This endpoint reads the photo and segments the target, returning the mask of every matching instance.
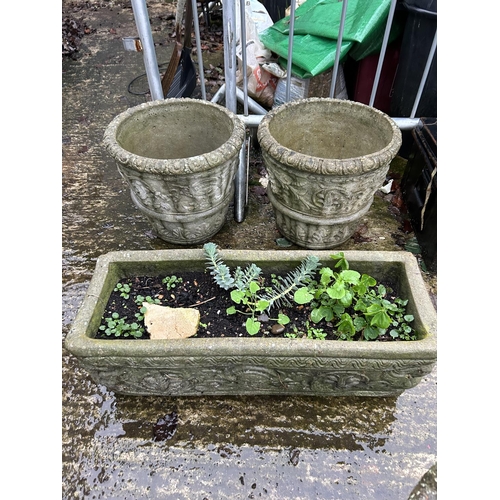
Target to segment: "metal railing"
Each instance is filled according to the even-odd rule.
[[[256,128],[267,111],[248,95],[246,51],[242,49],[242,63],[243,91],[236,86],[237,59],[236,54],[236,0],[222,0],[223,10],[224,66],[225,83],[210,101],[217,103],[224,97],[225,107],[237,114],[237,100],[243,104],[243,114],[237,116],[250,128]],[[132,0],[132,7],[139,36],[141,41],[145,67],[152,100],[164,99],[147,10],[146,0]],[[247,158],[249,145],[247,141],[242,148],[240,155],[240,161],[235,180],[235,188],[234,217],[237,222],[243,222],[248,196],[248,170]],[[436,30],[412,109],[410,117],[391,117],[401,130],[410,130],[421,125],[420,119],[415,117],[437,47],[437,30]],[[369,105],[373,106],[377,92],[396,7],[397,0],[391,0],[390,8],[370,97]],[[291,0],[290,9],[290,26],[285,93],[285,101],[289,101],[292,75],[293,41],[296,0]],[[339,31],[336,43],[336,55],[332,73],[332,80],[329,97],[333,97],[339,69],[340,52],[348,4],[348,0],[343,0]],[[206,101],[206,95],[198,15],[194,15],[194,23],[200,83],[202,98]],[[242,31],[240,35],[242,47],[246,47],[245,16],[244,0],[239,2]],[[193,12],[197,12],[197,0],[187,0],[192,2]]]

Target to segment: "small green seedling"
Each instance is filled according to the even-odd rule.
[[[181,284],[183,281],[183,279],[174,275],[170,276],[168,276],[164,278],[163,278],[162,282],[166,287],[166,289],[170,291],[171,289],[175,288],[177,284]]]
[[[120,292],[120,296],[125,299],[129,299],[132,285],[132,283],[118,283],[114,289],[115,292]]]
[[[106,324],[99,327],[100,330],[104,332],[107,336],[122,337],[132,337],[137,338],[141,337],[144,333],[144,328],[137,323],[127,323],[125,319],[120,317],[118,313],[114,312],[111,317],[103,318]]]
[[[157,298],[152,298],[151,296],[147,296],[137,295],[135,301],[137,305],[141,306],[145,302],[152,304],[161,304],[161,301]]]
[[[293,327],[293,332],[285,333],[285,337],[290,338],[305,338],[315,340],[325,340],[327,336],[327,332],[325,332],[323,328],[312,327],[308,320],[305,324],[306,328],[306,332],[300,332],[296,326]]]
[[[136,319],[139,321],[143,321],[144,319],[144,315],[146,312],[146,307],[143,306],[143,303],[146,302],[152,304],[161,304],[161,302],[158,298],[154,298],[154,300],[151,296],[147,296],[137,295],[136,299],[135,300],[136,303],[139,308],[139,312],[135,314]]]

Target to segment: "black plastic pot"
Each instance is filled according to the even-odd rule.
[[[417,128],[412,131],[414,142],[401,183],[403,195],[414,231],[422,251],[422,257],[428,269],[435,272],[437,267],[437,118],[428,119],[421,119],[423,126]]]
[[[432,44],[437,27],[437,0],[406,0],[400,4],[408,13],[403,35],[398,68],[396,74],[391,102],[391,116],[398,117],[409,117],[411,113]],[[437,117],[437,50],[436,50],[416,113],[416,117]]]

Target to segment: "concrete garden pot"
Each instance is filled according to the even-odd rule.
[[[372,204],[374,194],[383,184],[391,162],[399,150],[402,140],[401,133],[394,121],[377,109],[352,101],[323,98],[310,98],[289,102],[269,112],[260,123],[257,135],[269,177],[267,193],[273,207],[278,228],[285,237],[300,246],[313,249],[324,249],[338,246],[352,236]]]
[[[398,283],[400,297],[409,299],[407,311],[415,316],[413,325],[418,332],[419,340],[386,342],[344,341],[277,338],[191,338],[174,340],[99,340],[94,338],[110,294],[120,279],[142,275],[169,275],[186,270],[204,270],[206,262],[202,250],[181,249],[111,252],[99,258],[85,298],[65,341],[65,346],[90,374],[94,381],[117,393],[133,395],[255,395],[259,394],[333,396],[394,396],[418,384],[422,377],[431,371],[437,359],[436,315],[414,255],[405,252],[345,251],[352,270],[370,274],[377,279],[390,278]],[[253,262],[263,269],[284,273],[294,269],[308,253],[304,251],[263,251],[223,250],[220,255],[231,268]],[[314,252],[323,264],[331,262],[329,251]]]
[[[167,242],[183,245],[205,242],[220,230],[225,221],[229,205],[234,195],[234,180],[239,161],[239,155],[245,136],[245,127],[238,117],[220,105],[200,100],[185,98],[148,102],[128,109],[113,119],[106,129],[104,136],[104,145],[115,160],[119,171],[128,184],[133,202],[145,216],[158,236]]]

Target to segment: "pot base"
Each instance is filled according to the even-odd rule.
[[[157,236],[167,242],[179,245],[193,245],[207,242],[213,236],[218,233],[223,226],[225,222],[230,203],[234,195],[234,183],[232,187],[220,203],[204,212],[184,213],[160,213],[151,211],[141,204],[132,191],[130,192],[132,200],[137,207],[146,218]]]
[[[273,195],[271,190],[267,190],[267,195],[273,207],[277,226],[282,235],[292,242],[302,247],[312,249],[326,249],[335,247],[340,245],[349,239],[356,230],[360,224],[360,219],[367,213],[371,206],[371,202],[366,206],[351,217],[339,218],[333,218],[315,217],[303,214],[292,210],[286,207],[277,200]]]

